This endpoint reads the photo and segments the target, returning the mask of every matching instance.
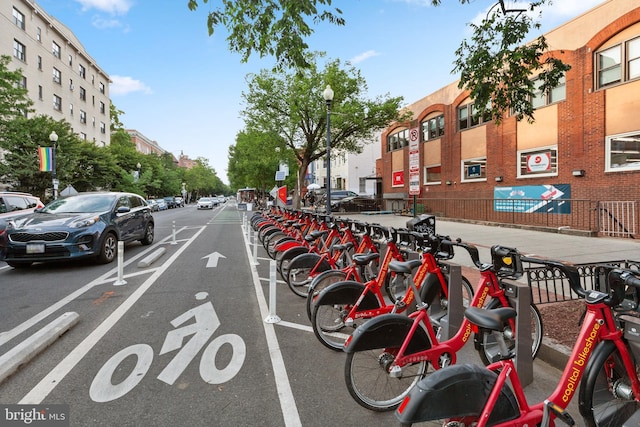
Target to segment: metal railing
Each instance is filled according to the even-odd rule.
[[[637,219],[635,213],[635,201],[613,202],[573,199],[540,200],[536,199],[499,199],[417,198],[414,206],[412,198],[403,200],[403,210],[406,205],[410,212],[433,214],[441,217],[505,224],[515,224],[558,229],[563,228],[587,231],[607,236],[635,238]],[[388,207],[391,200],[386,200]]]
[[[570,288],[568,280],[559,269],[550,267],[525,268],[525,274],[532,293],[532,301],[537,304],[561,302],[579,299],[578,295],[573,292]],[[576,264],[580,278],[582,287],[587,290],[593,290],[607,292],[606,275],[613,268],[618,267],[629,269],[640,270],[640,262],[628,260],[617,260],[593,263]]]

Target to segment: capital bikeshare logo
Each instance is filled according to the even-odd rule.
[[[14,404],[12,405],[0,405],[0,427],[26,426],[49,427],[69,427],[69,405],[65,404],[49,405],[24,405]]]

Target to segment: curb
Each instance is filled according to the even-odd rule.
[[[536,358],[541,360],[561,371],[563,370],[568,362],[571,351],[568,347],[558,343],[554,340],[550,338],[544,337]]]

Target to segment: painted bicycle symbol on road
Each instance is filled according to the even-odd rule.
[[[222,384],[232,379],[241,369],[246,356],[246,345],[242,338],[235,334],[226,334],[218,336],[206,345],[221,324],[212,303],[208,301],[185,312],[170,322],[175,329],[168,332],[158,356],[181,349],[156,378],[168,384],[172,385],[202,349],[205,348],[200,359],[199,372],[202,379],[209,384]],[[96,402],[108,402],[120,398],[137,386],[144,377],[151,365],[154,356],[152,347],[147,344],[135,344],[125,348],[114,355],[103,365],[92,381],[89,392],[91,399]],[[137,362],[127,377],[115,385],[112,380],[120,365],[130,356],[136,356]],[[216,364],[216,356],[224,344],[231,346],[232,354],[226,366],[219,368]],[[205,291],[196,295],[196,300],[204,300],[209,296]],[[195,319],[195,322],[179,327],[191,319]],[[192,336],[185,345],[185,338]]]

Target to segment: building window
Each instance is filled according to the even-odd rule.
[[[105,84],[102,82],[100,82],[99,85],[99,90],[101,94],[105,94]]]
[[[61,58],[61,52],[60,47],[55,41],[53,42],[52,43],[52,51],[53,55],[59,59]]]
[[[467,159],[462,162],[462,182],[475,181],[486,181],[486,156],[481,158]]]
[[[41,33],[42,31],[40,27],[37,27],[36,32],[36,38],[38,42],[41,42]]]
[[[54,67],[53,70],[53,81],[58,84],[61,84],[61,79],[62,81],[60,69],[59,70]]]
[[[640,131],[627,133],[606,137],[605,141],[606,157],[606,161],[605,172],[615,172],[633,170],[640,170]]]
[[[16,26],[23,30],[25,30],[25,18],[24,14],[19,11],[15,8],[13,8],[13,19]]]
[[[38,87],[38,98],[39,100],[43,100],[43,88],[40,84]]]
[[[26,46],[18,41],[14,39],[14,57],[24,62],[26,62]]]
[[[425,185],[441,184],[441,164],[435,165],[424,166],[423,183]]]
[[[69,82],[69,87],[70,91],[73,91],[74,89],[73,79],[70,79]]]
[[[543,80],[537,79],[533,81],[534,87],[534,94],[531,101],[533,108],[539,108],[566,99],[566,78],[562,77],[559,82],[557,86],[547,93],[543,93],[541,89],[542,81]]]
[[[101,114],[105,114],[106,109],[105,107],[105,103],[101,101],[100,100],[99,110]]]
[[[483,124],[491,121],[491,115],[488,110],[484,115],[480,115],[476,107],[472,104],[467,104],[462,106],[457,109],[458,125],[458,129],[462,130]]]
[[[86,112],[82,110],[80,110],[80,122],[84,124],[86,124]]]
[[[69,66],[72,66],[73,64],[73,58],[71,54],[68,55],[68,60]]]
[[[100,122],[100,133],[105,134],[106,132],[106,124],[104,122]]]
[[[640,78],[640,36],[615,46],[613,46],[596,53],[596,62],[597,88],[602,88],[611,85],[635,79]]]
[[[18,86],[24,89],[27,89],[27,80],[26,76],[22,76],[22,77],[19,83],[18,82]]]
[[[549,147],[538,148],[534,150],[526,150],[518,151],[519,165],[518,178],[546,176],[557,176],[558,172],[557,146],[551,146]]]
[[[401,149],[408,146],[409,138],[409,129],[404,129],[388,136],[387,139],[387,151],[393,151]]]
[[[74,108],[72,103],[70,103],[70,115],[73,116],[74,112]]]
[[[426,120],[421,123],[422,135],[422,141],[426,141],[439,138],[444,135],[444,114],[436,117]]]
[[[37,66],[38,70],[42,71],[42,58],[39,54],[37,57]]]
[[[83,78],[87,77],[86,76],[86,69],[83,65],[79,64],[79,75]]]
[[[87,136],[86,133],[82,132],[80,132],[80,138],[85,141],[87,140]]]
[[[62,109],[62,98],[54,94],[53,97],[53,106],[54,110],[59,111],[63,110]]]
[[[86,101],[86,90],[81,86],[79,89],[79,95],[81,100]]]

